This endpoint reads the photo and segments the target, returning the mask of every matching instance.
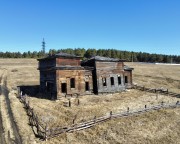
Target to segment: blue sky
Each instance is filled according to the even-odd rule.
[[[46,43],[46,52],[50,49],[73,48],[106,48],[104,49],[112,48],[121,50],[167,54],[180,55],[180,0],[13,0],[0,0],[0,51],[18,51],[22,52],[27,51],[37,51],[41,50],[41,43],[44,36]]]

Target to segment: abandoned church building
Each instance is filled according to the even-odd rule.
[[[46,96],[52,99],[58,99],[63,96],[70,95],[78,95],[95,94],[117,92],[125,90],[127,88],[131,88],[132,84],[132,70],[134,69],[124,65],[124,61],[119,59],[96,56],[89,59],[81,62],[81,57],[61,52],[57,54],[53,55],[48,55],[50,56],[40,59],[38,59],[39,63],[40,79],[40,92]]]

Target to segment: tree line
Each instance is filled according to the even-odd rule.
[[[71,48],[67,48],[65,49],[61,49],[57,50],[53,49],[50,49],[48,53],[44,53],[43,51],[38,51],[29,52],[31,51],[21,53],[19,52],[0,52],[0,58],[40,58],[44,57],[48,55],[52,55],[61,52],[63,52],[76,55],[82,57],[82,59],[90,58],[90,57],[98,55],[101,56],[114,58],[125,59],[126,61],[141,62],[146,62],[153,63],[157,62],[162,63],[180,63],[180,56],[176,55],[171,55],[157,54],[153,54],[142,52],[125,51],[113,49],[102,49],[88,48],[90,49],[78,48],[73,49]]]

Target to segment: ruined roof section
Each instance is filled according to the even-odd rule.
[[[73,54],[70,54],[61,52],[57,54],[49,55],[46,57],[38,59],[36,60],[40,60],[49,59],[61,57],[68,58],[82,58],[79,56],[77,56]]]
[[[57,57],[69,57],[78,58],[82,58],[79,56],[77,56],[73,54],[70,54],[61,52],[57,54],[54,55]]]
[[[91,58],[92,59],[94,59],[98,61],[115,61],[115,62],[120,60],[118,59],[112,58],[99,56],[96,56]]]
[[[83,61],[86,62],[90,60],[102,61],[115,62],[124,62],[125,60],[114,58],[105,57],[99,56],[93,56],[95,57],[91,57],[90,59]]]
[[[134,70],[134,68],[132,68],[126,65],[124,65],[124,70]]]
[[[54,66],[56,67],[51,67],[47,69],[48,68],[40,69],[43,70],[92,70],[95,68],[91,67],[87,67],[75,66],[57,66],[59,67]],[[38,69],[39,69],[39,68],[38,67]]]

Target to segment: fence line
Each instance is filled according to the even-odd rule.
[[[157,93],[169,96],[176,97],[180,98],[180,94],[172,92],[171,93],[168,89],[160,88],[155,89],[157,88],[147,88],[143,86],[137,85],[133,85],[133,87],[131,88],[137,89],[143,91],[154,93]]]
[[[164,108],[173,108],[180,107],[180,104],[178,100],[176,103],[166,104],[163,101],[161,104],[152,106],[148,108],[146,104],[145,107],[141,109],[138,109],[131,111],[130,112],[128,107],[127,111],[119,113],[114,113],[113,115],[112,110],[109,115],[103,116],[98,118],[94,117],[93,119],[82,123],[74,124],[68,127],[60,128],[53,129],[47,130],[47,139],[55,137],[63,133],[69,132],[73,132],[89,128],[95,126],[95,125],[106,121],[112,119],[124,117],[130,116],[137,115],[151,111],[156,110],[158,110]]]
[[[48,129],[48,126],[43,126],[40,122],[37,115],[34,112],[33,108],[30,107],[29,100],[27,103],[26,96],[22,96],[22,94],[19,94],[19,97],[20,101],[24,104],[24,108],[26,109],[27,114],[29,117],[29,122],[32,127],[36,127],[37,131],[37,136],[45,140],[55,137],[63,133],[72,132],[78,131],[93,127],[94,126],[98,124],[112,119],[137,115],[151,111],[156,110],[158,110],[164,108],[173,108],[180,107],[180,102],[178,101],[175,103],[166,104],[163,102],[161,102],[161,104],[149,107],[146,105],[145,104],[144,108],[132,110],[130,112],[130,108],[128,106],[127,111],[126,111],[119,113],[112,113],[112,111],[110,111],[109,115],[104,116],[96,118],[98,117],[94,116],[91,120],[85,122],[74,124],[74,119],[72,125],[65,127],[59,127]],[[168,90],[146,88],[142,86],[137,86],[137,85],[133,87],[136,89],[156,93],[160,93],[173,96],[179,96],[179,94],[171,93],[173,92],[168,92]]]
[[[26,109],[27,114],[29,117],[29,123],[31,127],[35,127],[37,130],[37,136],[43,139],[46,139],[47,135],[46,137],[46,133],[47,127],[45,127],[41,124],[40,123],[38,117],[34,112],[33,108],[30,107],[29,102],[29,100],[27,103],[26,96],[21,96],[21,94],[18,98],[20,99],[20,103],[21,101],[24,105],[25,110]]]

